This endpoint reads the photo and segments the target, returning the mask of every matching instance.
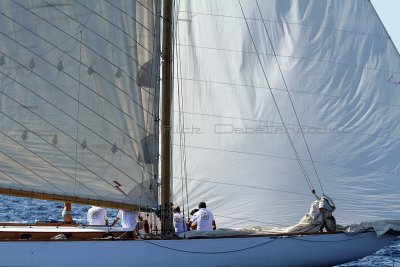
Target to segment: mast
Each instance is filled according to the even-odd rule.
[[[172,42],[173,10],[173,4],[172,0],[163,0],[163,26],[162,49],[162,110],[161,133],[161,228],[163,235],[167,235],[172,232],[172,215],[170,197],[171,173],[171,115],[172,93],[172,80],[173,71],[172,62],[173,46]]]

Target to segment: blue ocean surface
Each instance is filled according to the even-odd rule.
[[[36,221],[46,221],[53,220],[62,221],[61,212],[62,211],[63,203],[25,198],[21,198],[10,196],[0,195],[1,208],[0,211],[0,222],[21,222],[33,223]],[[400,267],[400,238],[399,238],[388,246],[367,257],[348,263],[340,265],[340,267],[359,267],[363,266],[390,267]],[[72,214],[74,220],[80,223],[86,223],[86,216],[87,210],[91,207],[82,205],[76,205],[72,204]],[[118,211],[113,209],[107,209],[107,213],[110,223],[112,223]],[[310,258],[313,252],[310,252]]]

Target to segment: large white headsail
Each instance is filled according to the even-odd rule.
[[[158,86],[159,56],[159,1],[133,1],[129,0],[113,1],[73,1],[36,0],[32,1],[0,1],[0,8],[0,166],[0,188],[65,196],[109,202],[151,207],[157,204],[157,187],[155,181],[157,175],[158,131],[157,125],[159,94]]]
[[[180,1],[176,41],[175,124],[175,166],[174,203],[193,209],[199,201],[205,201],[216,216],[218,226],[285,226],[294,224],[305,214],[314,198],[299,165],[279,115],[279,110],[304,168],[318,194],[323,194],[312,161],[313,161],[325,193],[333,198],[337,206],[335,214],[339,224],[371,219],[400,217],[399,177],[400,128],[400,57],[369,1],[349,1],[319,0],[311,1],[277,0],[260,1],[250,0],[197,0],[193,1]],[[307,149],[300,128],[300,124],[308,145]],[[181,165],[182,154],[187,159]],[[184,138],[178,133],[183,130]],[[275,98],[275,105],[270,90]]]

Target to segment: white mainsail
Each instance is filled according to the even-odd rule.
[[[398,193],[400,169],[399,155],[400,147],[399,85],[394,81],[400,81],[400,56],[369,1],[351,1],[317,0],[313,1],[197,0],[193,1],[180,1],[176,32],[175,74],[174,203],[185,206],[185,212],[196,207],[199,201],[206,201],[217,220],[217,225],[225,227],[250,227],[255,225],[286,226],[297,223],[314,199],[310,188],[315,188],[318,195],[322,195],[321,182],[324,193],[334,198],[337,208],[334,215],[343,224],[357,221],[400,217],[400,197]],[[278,108],[312,186],[308,186],[278,113]],[[276,101],[275,106],[270,89]]]
[[[57,1],[35,0],[31,1],[0,1],[0,8],[0,128],[0,183],[4,193],[7,189],[95,200],[100,204],[105,201],[153,208],[157,203],[158,142],[159,60],[159,14],[160,3],[155,1]]]

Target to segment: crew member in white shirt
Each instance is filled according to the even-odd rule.
[[[175,231],[175,233],[179,235],[181,233],[185,232],[185,227],[184,218],[180,211],[180,207],[178,206],[174,208],[173,213],[173,224]]]
[[[215,230],[216,228],[216,223],[213,214],[207,209],[206,208],[206,203],[204,202],[200,202],[199,205],[199,211],[196,212],[191,218],[189,222],[189,227],[193,229],[196,224],[196,230],[207,231]]]
[[[136,228],[138,222],[139,216],[139,212],[131,210],[119,210],[117,215],[112,224],[112,226],[116,226],[115,225],[121,218],[121,224],[122,228],[133,230]]]
[[[88,210],[87,215],[87,220],[89,225],[108,225],[108,220],[106,212],[107,211],[103,208],[95,206],[93,206]]]
[[[64,221],[66,224],[70,224],[74,222],[73,221],[71,211],[71,203],[69,202],[64,202],[64,206],[62,212],[62,216],[64,220]]]

